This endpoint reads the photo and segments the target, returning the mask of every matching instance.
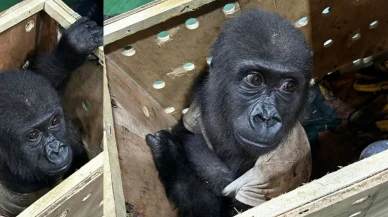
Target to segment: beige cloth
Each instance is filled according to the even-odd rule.
[[[311,173],[312,161],[310,147],[306,133],[300,123],[297,123],[286,139],[275,149],[259,157],[254,167],[228,185],[222,192],[224,196],[234,198],[243,203],[252,206],[257,206],[264,202],[269,200],[281,194],[288,192],[309,181]],[[210,149],[213,150],[212,146],[201,126],[200,112],[194,101],[189,110],[184,116],[183,120],[185,127],[193,133],[202,134],[207,142]]]
[[[255,166],[240,177],[228,185],[222,192],[224,196],[232,197],[245,204],[252,206],[257,206],[264,202],[296,188],[304,183],[308,182],[310,178],[312,164],[310,146],[305,132],[301,125],[298,123],[294,128],[286,139],[274,150],[259,157],[255,164]]]

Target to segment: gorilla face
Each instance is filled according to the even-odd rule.
[[[233,85],[232,89],[228,88],[227,91],[230,95],[231,101],[229,105],[233,115],[227,117],[234,117],[230,121],[235,138],[241,144],[265,148],[275,146],[279,143],[283,136],[287,134],[289,129],[292,128],[296,121],[295,117],[299,117],[299,105],[304,97],[304,91],[306,88],[306,82],[303,76],[299,73],[275,71],[257,68],[253,68],[246,70],[242,70],[237,77],[238,81]]]
[[[48,81],[32,72],[27,71],[17,72],[11,71],[0,74],[0,79],[3,85],[0,88],[0,120],[2,124],[0,127],[0,161],[1,165],[7,165],[10,172],[24,180],[29,181],[35,181],[64,174],[69,168],[72,162],[73,156],[68,128],[61,106],[61,99]]]
[[[66,142],[66,136],[67,128],[62,110],[58,109],[50,112],[48,116],[38,120],[35,125],[31,125],[21,132],[16,133],[21,136],[21,151],[24,155],[27,162],[35,167],[34,171],[50,176],[54,176],[62,174],[70,167],[72,159],[72,151],[70,147]]]
[[[213,45],[211,50],[212,60],[208,77],[204,86],[200,92],[198,100],[201,105],[204,127],[211,141],[222,143],[233,141],[245,149],[268,150],[277,146],[297,122],[303,110],[307,96],[308,84],[311,78],[312,68],[312,59],[309,48],[301,32],[278,15],[271,15],[267,12],[257,13],[253,10],[246,10],[242,15],[228,22],[216,41]]]

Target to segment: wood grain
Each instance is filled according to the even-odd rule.
[[[159,130],[167,128],[175,123],[175,119],[164,113],[163,109],[155,103],[145,91],[135,83],[132,79],[113,64],[112,64],[108,57],[106,61],[107,67],[110,91],[112,99],[114,121],[115,123],[114,128],[119,154],[119,158],[123,188],[126,201],[133,205],[135,210],[142,211],[144,216],[175,216],[169,203],[165,195],[163,187],[159,181],[150,150],[146,144],[144,139],[146,134],[150,133],[154,133]],[[148,109],[147,117],[144,112],[144,107]],[[115,206],[124,206],[121,202]],[[117,148],[111,146],[110,149]],[[112,158],[111,161],[116,160]]]
[[[33,15],[18,24],[0,34],[0,48],[1,52],[0,71],[7,69],[12,69],[19,68],[24,65],[25,61],[32,55],[36,46],[36,42],[37,36],[39,29],[37,26],[38,15]],[[35,27],[29,32],[26,32],[25,26],[29,21],[33,21],[35,23]]]

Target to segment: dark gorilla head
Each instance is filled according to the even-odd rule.
[[[71,164],[72,158],[72,151],[68,144],[68,135],[67,126],[61,106],[60,98],[49,82],[40,76],[28,71],[9,71],[0,74],[0,117],[0,165],[3,168],[8,168],[12,174],[26,181],[36,181],[55,176],[64,174]]]
[[[304,108],[307,97],[308,86],[312,72],[312,59],[309,47],[302,33],[282,17],[278,15],[260,10],[249,9],[245,11],[242,15],[228,22],[211,49],[212,60],[208,77],[205,84],[199,92],[197,100],[200,105],[206,134],[212,142],[222,143],[234,141],[244,149],[250,150],[265,151],[275,147],[284,138],[297,122]]]

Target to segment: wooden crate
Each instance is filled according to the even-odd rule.
[[[64,109],[67,116],[74,122],[81,127],[83,141],[87,148],[91,160],[85,165],[38,200],[19,215],[23,217],[44,216],[82,216],[89,217],[103,216],[103,153],[101,153],[101,144],[103,137],[102,115],[103,111],[102,103],[103,99],[103,67],[95,63],[87,63],[74,73],[64,95]],[[0,14],[0,41],[1,53],[0,70],[22,67],[33,52],[49,52],[58,39],[58,24],[66,28],[75,21],[75,13],[59,0],[25,0]],[[99,54],[102,49],[95,52]]]
[[[112,189],[115,189],[114,199],[116,203],[117,216],[124,216],[124,200],[133,205],[136,211],[142,212],[142,216],[175,216],[173,208],[166,199],[163,188],[158,179],[150,151],[144,140],[146,134],[171,127],[181,116],[181,111],[190,104],[187,100],[194,77],[207,68],[206,59],[209,54],[209,47],[216,38],[226,20],[233,16],[223,15],[222,8],[227,3],[235,3],[239,11],[251,7],[257,7],[276,12],[284,16],[300,28],[312,46],[315,66],[314,79],[319,80],[329,72],[336,71],[344,72],[372,63],[376,57],[388,50],[388,42],[386,38],[388,27],[388,18],[385,14],[388,2],[384,0],[345,0],[341,1],[329,0],[292,0],[284,1],[262,0],[217,1],[211,0],[157,0],[145,6],[110,19],[104,23],[106,67],[110,91],[103,94],[111,99],[105,99],[107,109],[104,114],[113,118],[110,122],[111,136],[107,164],[111,165],[112,174],[121,174],[121,179],[112,180]],[[238,215],[242,217],[303,216],[328,216],[345,217],[352,216],[383,217],[388,215],[388,151],[345,167],[252,209]],[[189,18],[197,18],[200,26],[195,30],[188,30],[183,23]],[[195,69],[186,73],[174,74],[187,61],[195,64]],[[157,43],[157,34],[162,31],[168,31],[172,39],[163,43]],[[125,56],[121,53],[124,47],[130,45],[137,51],[134,56]],[[152,88],[155,81],[165,81],[165,87],[161,89]],[[335,42],[329,47],[325,48],[323,44],[329,38]],[[166,114],[165,109],[172,106],[176,109],[173,113]],[[368,28],[373,21],[379,21],[377,28]],[[354,41],[352,37],[358,33],[362,36]],[[305,16],[309,22],[297,22]],[[330,6],[329,14],[321,14],[327,11]]]

